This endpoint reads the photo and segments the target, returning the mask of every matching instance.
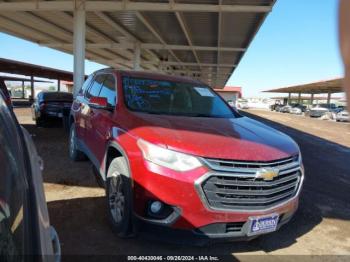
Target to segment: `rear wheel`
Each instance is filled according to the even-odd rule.
[[[73,122],[70,128],[69,145],[69,154],[70,158],[74,161],[80,161],[85,159],[85,156],[83,152],[82,152],[78,149],[76,133],[75,125]]]
[[[114,232],[120,237],[124,238],[133,236],[132,233],[132,205],[131,200],[132,196],[131,191],[131,185],[129,177],[129,173],[127,165],[124,157],[118,157],[113,159],[108,169],[106,185],[106,196],[108,212],[108,216]]]

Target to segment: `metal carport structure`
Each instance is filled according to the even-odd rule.
[[[315,82],[304,84],[286,87],[274,89],[264,91],[262,92],[273,93],[287,93],[288,95],[288,100],[291,100],[291,94],[293,93],[297,93],[299,102],[300,102],[302,93],[303,94],[311,94],[311,105],[315,97],[313,96],[316,94],[327,94],[327,103],[330,103],[331,98],[331,94],[343,92],[343,78],[339,78],[335,79]]]
[[[57,80],[57,88],[60,92],[60,84],[61,80],[69,81],[73,81],[73,73],[71,72],[57,69],[38,65],[27,63],[22,62],[8,59],[0,58],[0,73],[5,73],[21,75],[29,76],[31,78],[29,79],[22,78],[22,89],[24,89],[24,82],[30,81],[31,85],[31,92],[32,100],[34,97],[34,82],[40,82],[33,77],[37,77]],[[12,78],[8,76],[0,76],[0,78],[9,80]],[[18,78],[13,78],[16,79]]]
[[[184,75],[200,79],[211,86],[224,86],[245,52],[268,13],[272,10],[275,0],[119,0],[114,1],[72,0],[59,1],[33,0],[24,1],[14,0],[0,2],[0,31],[37,43],[43,46],[51,47],[74,55],[74,77],[75,89],[82,85],[84,78],[84,58],[113,67],[124,69],[138,69],[163,72],[176,75]]]

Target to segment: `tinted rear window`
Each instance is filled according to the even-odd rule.
[[[70,93],[58,93],[54,92],[50,93],[49,92],[47,93],[43,93],[42,99],[46,101],[72,101],[73,99],[73,95]]]

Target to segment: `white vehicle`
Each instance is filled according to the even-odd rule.
[[[344,111],[339,112],[336,116],[336,121],[339,122],[348,122],[350,121],[350,117],[349,112],[344,110]]]
[[[301,115],[302,113],[302,109],[297,107],[294,107],[290,109],[290,113],[293,114]]]
[[[335,104],[319,104],[314,107],[310,109],[309,113],[310,117],[321,117],[329,112],[331,112],[335,110],[336,108]]]
[[[244,99],[238,99],[237,104],[237,108],[242,109],[249,109],[248,101]]]

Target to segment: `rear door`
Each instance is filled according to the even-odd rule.
[[[92,108],[88,105],[89,102],[92,97],[98,97],[104,80],[106,76],[106,74],[100,73],[95,76],[95,77],[85,95],[85,99],[86,103],[82,109],[82,111],[81,116],[85,124],[84,125],[85,129],[84,140],[85,145],[89,150],[90,152],[89,156],[90,160],[95,164],[96,164],[96,158],[94,153],[96,145],[97,147],[98,145],[93,141],[94,139],[94,132],[92,124],[93,119],[95,118],[96,110]]]
[[[99,109],[92,109],[93,113],[90,118],[91,124],[91,131],[89,139],[90,146],[99,163],[101,163],[103,159],[107,142],[111,135],[111,128],[113,120],[113,117],[115,110],[117,93],[116,88],[116,80],[114,74],[106,74],[102,85],[101,90],[98,96],[107,98],[108,104],[111,110]]]
[[[79,139],[83,141],[85,135],[86,125],[86,110],[88,109],[87,105],[88,101],[85,96],[90,86],[91,86],[94,76],[92,73],[84,83],[82,87],[79,91],[76,97],[73,102],[71,109],[71,111],[74,117],[77,136]]]

